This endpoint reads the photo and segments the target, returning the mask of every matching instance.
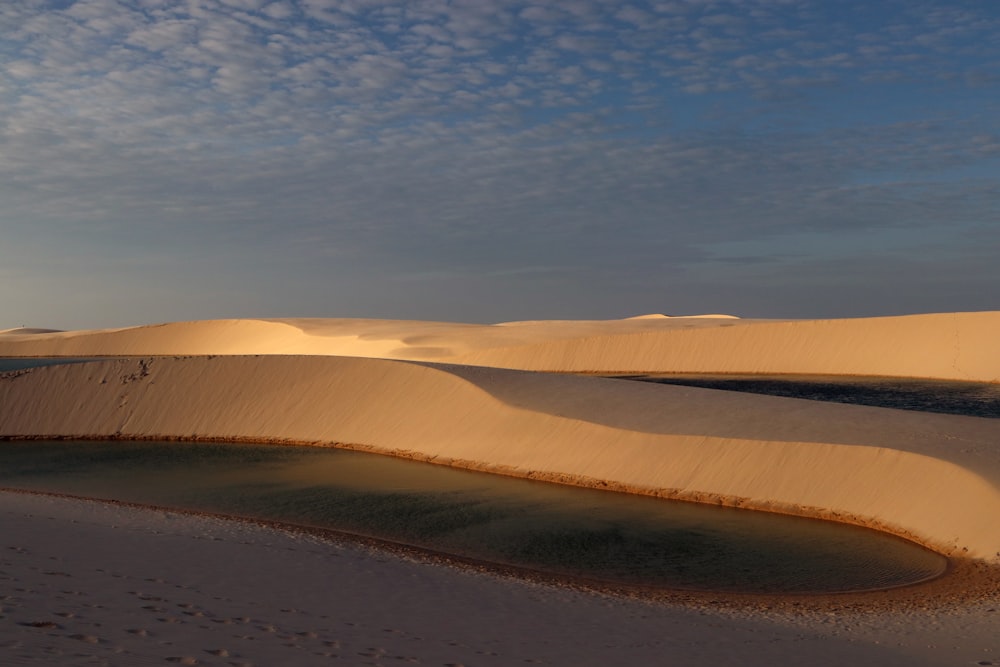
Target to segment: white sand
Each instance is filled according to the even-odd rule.
[[[1000,420],[917,413],[608,379],[361,358],[284,356],[222,356],[112,360],[38,368],[0,378],[0,434],[8,436],[55,436],[220,439],[336,444],[509,474],[844,520],[895,532],[947,553],[994,560],[1000,550]]]
[[[576,591],[424,563],[380,551],[240,523],[52,498],[0,493],[0,530],[5,539],[0,557],[0,659],[4,665],[122,665],[192,664],[215,665],[474,665],[503,667],[527,664],[578,666],[635,665],[725,665],[908,666],[1000,663],[1000,641],[995,634],[1000,596],[956,606],[874,603],[867,608],[762,604],[727,609],[708,600],[645,602]]]
[[[0,334],[0,356],[39,356],[243,354],[320,354],[420,360],[551,371],[608,372],[693,372],[849,374],[945,378],[1000,382],[1000,346],[996,345],[1000,311],[836,320],[771,321],[738,319],[724,316],[676,317],[645,317],[606,321],[543,321],[486,325],[380,320],[325,319],[229,320],[164,324],[114,330],[20,334],[17,329]]]
[[[1000,564],[1000,420],[926,414],[715,391],[508,370],[780,372],[891,375],[996,381],[1000,376],[1000,312],[811,322],[758,322],[721,317],[677,318],[649,317],[607,322],[529,322],[489,326],[358,320],[221,321],[171,324],[109,331],[0,333],[0,356],[169,355],[152,359],[111,360],[9,373],[0,380],[0,436],[236,438],[326,444],[331,443],[523,476],[824,517],[881,527],[954,555]],[[735,620],[693,609],[610,600],[410,563],[348,549],[353,567],[372,572],[366,582],[354,569],[329,566],[329,546],[290,549],[301,577],[233,524],[213,522],[223,540],[190,541],[202,524],[146,513],[3,495],[5,535],[39,546],[36,558],[5,563],[25,589],[48,585],[41,559],[81,557],[70,571],[84,592],[121,606],[150,571],[169,571],[177,581],[195,580],[176,601],[209,607],[212,595],[233,598],[220,617],[252,604],[244,587],[267,571],[275,580],[255,591],[275,605],[309,609],[310,625],[330,610],[360,619],[349,640],[395,651],[419,645],[390,631],[454,639],[462,649],[436,644],[424,657],[432,664],[513,664],[532,656],[557,664],[613,664],[621,654],[634,664],[655,664],[675,650],[678,664],[790,664],[973,664],[997,642],[981,628],[994,626],[995,591],[956,609],[898,610],[894,614],[770,617],[759,609]],[[214,660],[205,650],[235,650],[189,628],[169,635],[189,653],[163,656]],[[87,649],[153,645],[141,633],[129,638],[79,630]],[[6,625],[21,650],[35,638],[53,650],[61,629]],[[166,521],[179,532],[147,559],[136,557]],[[93,568],[110,557],[132,582],[126,591]],[[469,654],[493,637],[506,658]],[[257,625],[291,623],[272,608]],[[116,612],[87,608],[92,617],[113,624]],[[175,547],[204,565],[166,557]],[[902,647],[884,651],[872,638],[893,644],[898,630]],[[306,651],[290,638],[275,651]],[[264,531],[262,541],[302,540]],[[116,512],[126,512],[134,528],[121,529]],[[24,594],[25,605],[45,605],[42,596]],[[428,364],[427,360],[471,363],[480,367]],[[970,631],[941,621],[953,613]],[[266,651],[252,662],[277,665]],[[376,630],[371,615],[393,619]],[[44,507],[45,521],[24,519]],[[541,620],[545,633],[525,639]],[[326,591],[308,584],[332,578]],[[172,357],[205,354],[266,356]],[[74,525],[75,511],[92,518]]]

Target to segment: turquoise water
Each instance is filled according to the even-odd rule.
[[[459,470],[377,455],[323,448],[210,443],[27,441],[0,443],[0,486],[63,493],[260,518],[328,528],[413,545],[480,560],[605,581],[676,588],[775,593],[838,591],[891,587],[930,578],[944,571],[945,558],[917,546],[873,531],[825,522],[570,487]]]

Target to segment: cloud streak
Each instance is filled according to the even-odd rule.
[[[919,236],[929,230],[974,228],[995,242],[998,212],[1000,15],[987,6],[946,3],[828,3],[806,0],[739,2],[476,1],[204,0],[121,2],[114,0],[38,1],[0,5],[0,199],[0,224],[7,239],[33,239],[40,254],[60,254],[68,242],[97,258],[119,247],[140,255],[185,244],[216,248],[228,271],[241,272],[239,260],[266,247],[278,261],[321,267],[327,257],[350,259],[351,269],[405,275],[494,276],[511,290],[526,289],[540,266],[576,278],[533,298],[530,316],[593,286],[651,284],[642,271],[679,277],[712,255],[716,243],[784,238],[807,231],[850,235],[888,228]],[[454,318],[514,319],[523,313],[449,312],[448,281],[442,278],[441,302],[425,305]],[[397,304],[380,287],[367,296],[375,311]],[[24,266],[27,259],[5,244],[0,260]],[[616,316],[613,300],[591,304],[597,315]],[[819,249],[802,246],[803,266]],[[304,289],[289,279],[284,290]]]

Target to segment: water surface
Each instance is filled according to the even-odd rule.
[[[37,367],[74,363],[79,363],[96,360],[99,358],[53,357],[31,357],[17,358],[12,357],[8,358],[0,358],[0,372],[14,371]]]
[[[665,384],[673,384],[723,390],[747,392],[797,398],[921,411],[993,418],[1000,418],[1000,384],[949,380],[848,376],[814,375],[777,376],[771,375],[659,374],[620,376],[621,378]]]
[[[891,587],[932,577],[944,571],[945,558],[915,545],[874,531],[819,521],[570,487],[467,471],[383,456],[325,448],[212,443],[17,441],[0,443],[0,486],[55,492],[268,519],[327,528],[399,542],[480,560],[606,581],[665,587],[772,593],[838,591]]]

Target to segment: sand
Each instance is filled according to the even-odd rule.
[[[384,320],[329,319],[231,320],[173,323],[97,331],[21,333],[16,329],[0,334],[0,356],[275,354],[335,355],[431,361],[558,372],[690,372],[844,374],[940,378],[1000,382],[1000,351],[995,343],[1000,326],[1000,312],[971,312],[856,319],[783,321],[742,319],[718,315],[687,317],[649,316],[609,321],[535,321],[484,325]]]
[[[0,493],[0,524],[5,544],[0,556],[0,657],[5,665],[397,665],[563,665],[580,667],[614,665],[727,665],[908,666],[1000,664],[1000,644],[996,632],[1000,596],[978,596],[959,605],[917,597],[904,603],[879,596],[860,606],[829,599],[814,604],[807,599],[727,604],[713,597],[641,601],[420,561],[382,550],[239,522],[50,497]]]
[[[1000,421],[554,374],[551,371],[837,373],[996,381],[1000,377],[1000,313],[963,313],[828,321],[745,321],[721,316],[670,318],[656,315],[617,321],[509,323],[485,326],[372,320],[226,320],[87,332],[0,332],[0,356],[145,356],[18,371],[0,376],[0,436],[232,439],[338,445],[537,479],[857,522],[913,539],[958,559],[1000,566]],[[224,645],[217,626],[232,626],[253,605],[248,586],[262,599],[242,655],[255,664],[311,664],[324,651],[315,641],[341,642],[340,656],[348,664],[399,662],[409,656],[426,664],[513,664],[536,658],[551,664],[988,664],[995,627],[996,589],[978,584],[962,605],[935,603],[920,611],[919,595],[897,610],[829,612],[829,605],[804,616],[757,607],[723,611],[706,604],[632,601],[456,570],[218,519],[177,519],[173,514],[3,493],[4,570],[23,589],[3,601],[6,628],[0,642],[25,656],[39,651],[95,651],[117,665],[137,662],[112,655],[238,664],[238,641]],[[133,634],[70,628],[71,624],[41,618],[50,595],[49,560],[80,581],[66,603],[77,616],[112,627],[140,594],[193,605],[231,623],[202,622],[204,629],[170,607],[179,622],[148,621]],[[71,598],[97,596],[104,608],[82,607]],[[298,630],[283,608],[305,609]],[[167,631],[170,646],[150,638]],[[149,546],[168,533],[151,558]],[[176,550],[194,561],[164,556]],[[310,582],[331,581],[322,591]]]
[[[354,357],[237,356],[159,357],[60,365],[10,373],[0,378],[0,435],[22,437],[206,439],[338,445],[500,473],[679,498],[843,520],[897,533],[948,554],[994,559],[1000,551],[1000,481],[1000,420],[917,413],[610,379]]]

